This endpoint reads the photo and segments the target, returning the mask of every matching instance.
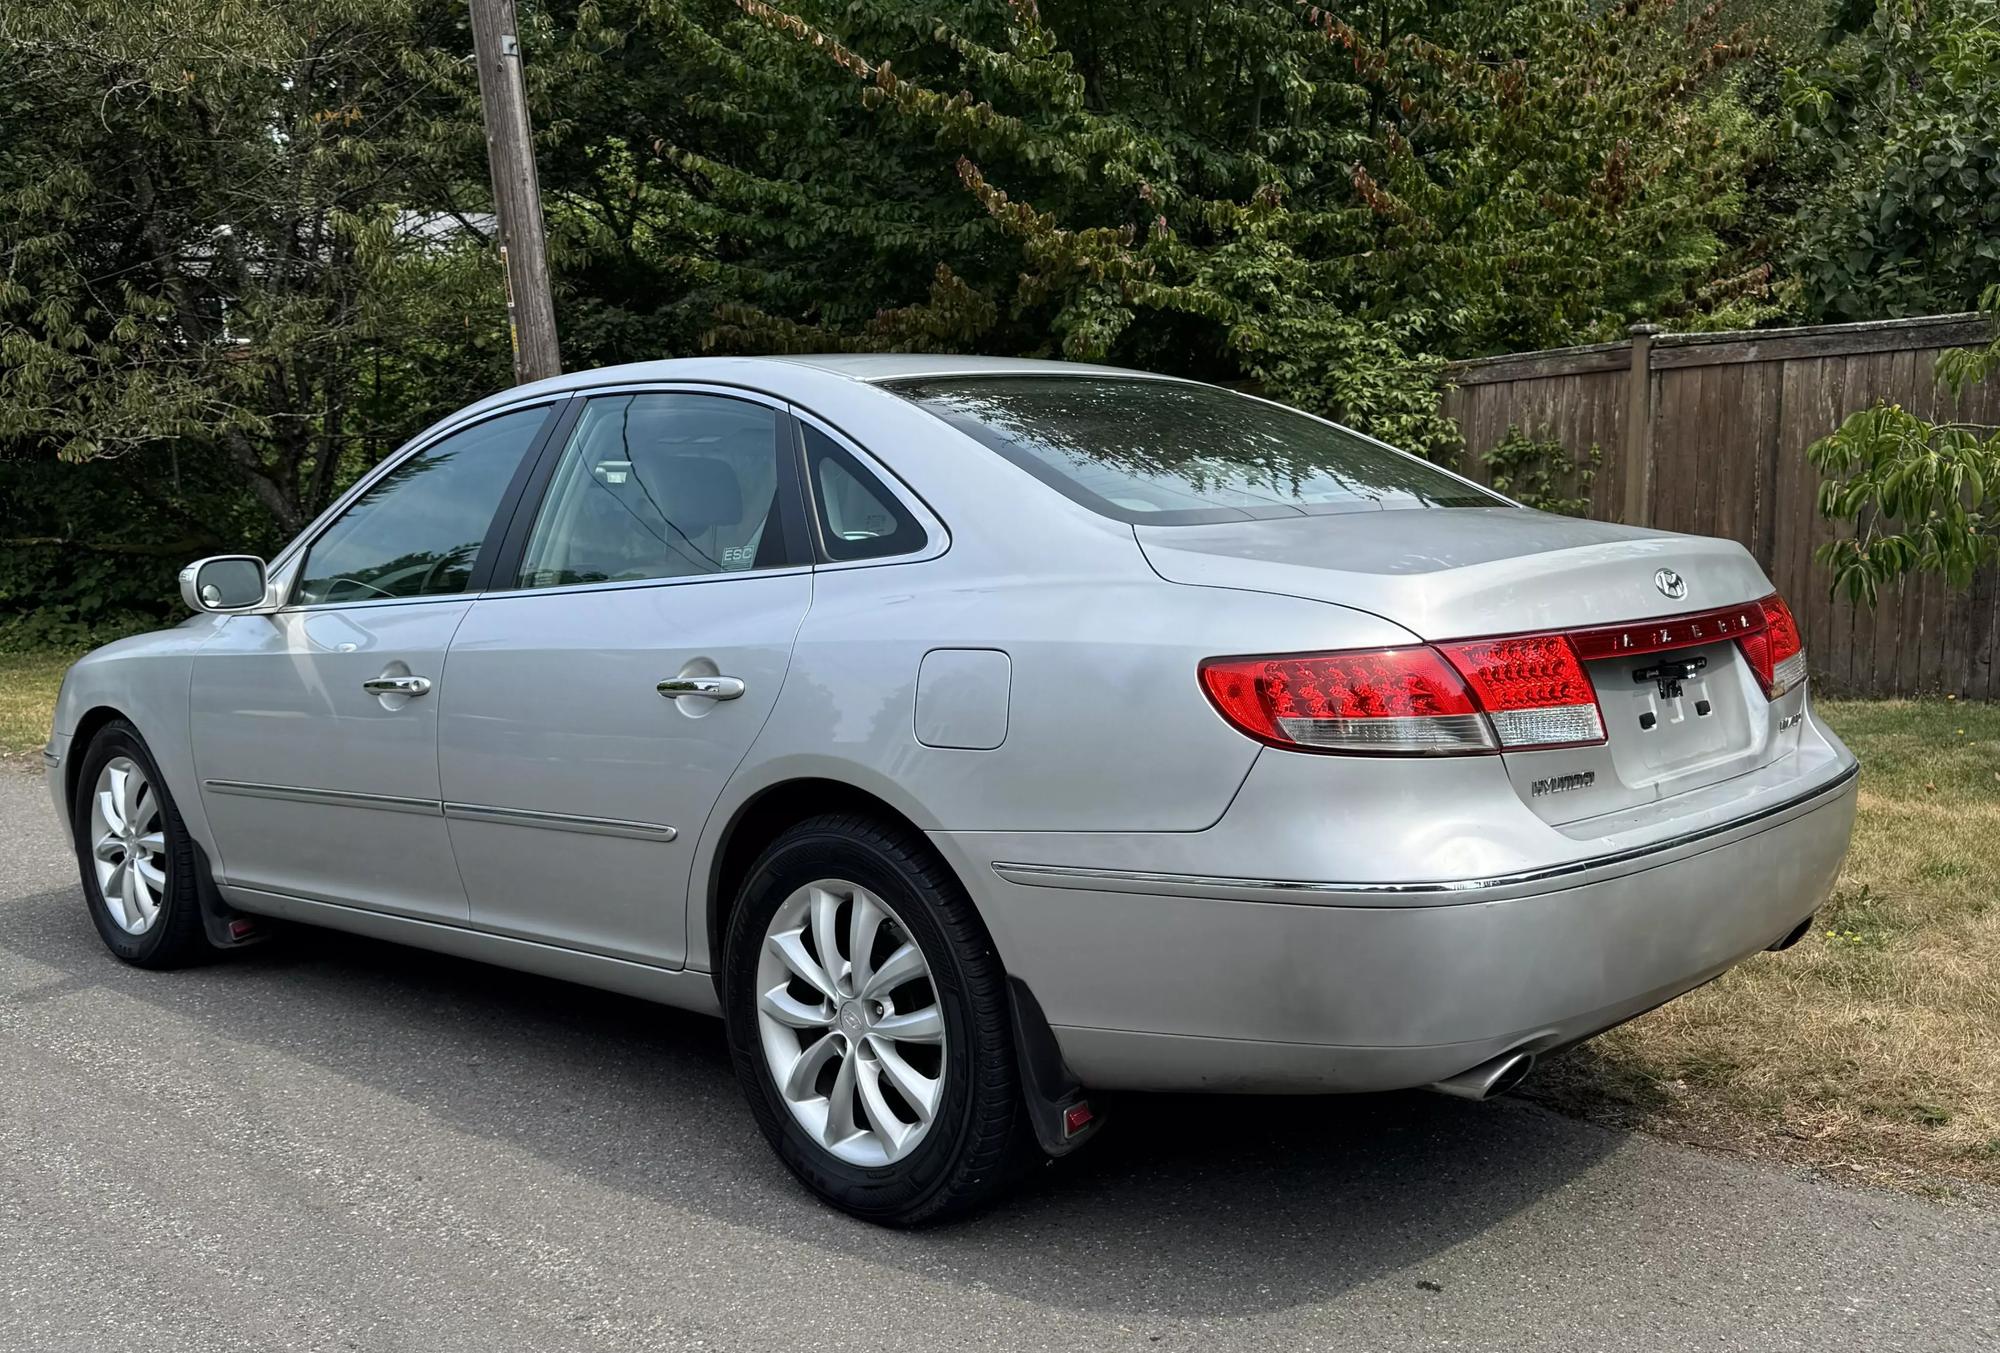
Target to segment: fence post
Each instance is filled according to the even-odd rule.
[[[1642,321],[1629,326],[1630,356],[1624,443],[1625,475],[1623,520],[1626,524],[1644,526],[1651,523],[1652,458],[1652,405],[1650,371],[1650,354],[1654,336],[1662,331],[1659,326]]]

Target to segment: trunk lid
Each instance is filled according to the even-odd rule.
[[[1796,740],[1801,690],[1771,702],[1732,634],[1762,615],[1755,603],[1774,590],[1752,557],[1737,543],[1503,508],[1372,512],[1184,526],[1135,526],[1135,535],[1152,568],[1170,582],[1303,596],[1377,614],[1430,641],[1549,631],[1602,631],[1585,660],[1607,728],[1604,745],[1507,752],[1504,760],[1521,800],[1552,825],[1573,823],[1716,783],[1778,760]],[[1668,625],[1667,619],[1698,614],[1705,618]]]

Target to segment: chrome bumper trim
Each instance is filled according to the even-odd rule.
[[[993,861],[991,868],[1003,880],[1025,886],[1153,892],[1185,896],[1260,895],[1269,899],[1336,897],[1388,897],[1460,895],[1468,902],[1497,891],[1565,880],[1693,846],[1708,839],[1736,832],[1785,814],[1806,811],[1844,791],[1858,776],[1859,765],[1852,762],[1830,780],[1750,814],[1645,845],[1516,873],[1467,879],[1401,882],[1262,879]]]
[[[676,839],[677,829],[665,824],[453,802],[446,802],[442,809],[448,818],[664,842]]]

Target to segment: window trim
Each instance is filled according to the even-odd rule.
[[[538,450],[535,464],[515,504],[482,597],[524,597],[736,580],[753,577],[771,577],[810,571],[815,555],[809,537],[796,451],[792,455],[794,474],[784,473],[788,441],[795,443],[785,401],[759,390],[706,383],[653,381],[579,388],[560,422],[559,435],[548,438]],[[783,566],[725,572],[528,587],[491,585],[497,580],[517,580],[529,539],[586,403],[591,399],[647,394],[699,394],[758,404],[776,413],[774,454],[778,461],[776,487],[788,561]]]
[[[569,413],[569,406],[577,402],[569,392],[526,400],[482,412],[476,417],[441,421],[386,458],[355,483],[272,561],[269,572],[282,575],[286,600],[275,613],[313,612],[470,599],[484,592],[501,540],[500,523],[510,520],[531,469],[545,452],[550,435]],[[424,453],[446,439],[497,419],[539,407],[547,409],[542,423],[522,455],[490,519],[466,587],[460,591],[404,597],[372,597],[343,601],[308,603],[297,600],[303,580],[303,566],[315,546],[376,483],[404,463]]]
[[[816,570],[824,571],[876,567],[926,561],[943,555],[950,547],[950,532],[928,503],[896,473],[856,441],[820,417],[794,404],[788,407],[797,426],[793,434],[793,452],[804,497],[803,512],[810,535]],[[867,471],[916,523],[926,539],[916,549],[896,554],[849,560],[834,559],[826,549],[819,524],[822,516],[802,432],[807,425],[826,436]]]

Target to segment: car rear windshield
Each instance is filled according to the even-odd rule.
[[[1069,497],[1106,516],[1134,523],[1167,525],[1403,508],[1497,506],[1504,501],[1423,462],[1340,427],[1270,403],[1211,386],[1158,380],[1069,376],[996,376],[971,378],[929,378],[889,383],[887,387],[973,437]]]

